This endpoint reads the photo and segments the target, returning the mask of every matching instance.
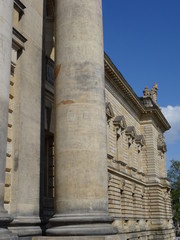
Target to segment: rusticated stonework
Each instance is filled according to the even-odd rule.
[[[14,0],[13,19],[12,40],[11,75],[9,82],[9,103],[7,129],[7,135],[5,183],[1,180],[0,199],[4,198],[3,206],[14,220],[7,227],[14,235],[10,234],[8,239],[50,239],[52,235],[57,237],[51,239],[66,239],[59,236],[65,236],[69,239],[78,239],[145,240],[161,239],[174,240],[175,238],[172,220],[170,189],[166,169],[166,146],[163,133],[171,128],[157,104],[157,83],[150,91],[146,86],[142,97],[138,97],[106,54],[103,55],[102,23],[101,12],[102,8],[100,0],[76,0],[70,1],[38,0]],[[6,228],[1,224],[2,213],[0,205],[0,239],[6,239],[1,237],[1,230]]]

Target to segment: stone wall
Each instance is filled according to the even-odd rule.
[[[47,6],[43,10],[43,0],[23,0],[14,2],[13,35],[9,105],[7,148],[5,189],[5,208],[15,217],[9,229],[20,236],[42,235],[40,227],[44,227],[54,212],[54,200],[56,187],[54,183],[54,96],[54,49],[55,45],[54,22],[54,1],[47,0]],[[106,110],[108,181],[109,212],[114,220],[113,225],[117,227],[118,231],[117,239],[169,239],[174,240],[174,231],[172,225],[172,218],[170,192],[169,184],[167,179],[165,154],[166,150],[163,134],[170,127],[156,104],[150,101],[153,109],[151,113],[148,107],[136,95],[105,53],[105,68],[106,82],[105,92]],[[43,151],[48,150],[51,145],[51,163]],[[45,9],[46,14],[43,23],[43,14]],[[40,221],[40,207],[42,209]]]

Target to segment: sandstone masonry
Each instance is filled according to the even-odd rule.
[[[170,127],[157,104],[158,87],[156,82],[151,89],[145,88],[142,97],[138,97],[103,50],[102,13],[102,0],[0,0],[0,56],[1,74],[0,103],[1,107],[0,126],[0,240],[13,239],[75,239],[143,240],[160,239],[175,240],[172,219],[170,189],[166,171],[166,146],[163,135]]]

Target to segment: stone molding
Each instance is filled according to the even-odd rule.
[[[14,7],[19,13],[19,21],[24,14],[24,11],[26,7],[25,6],[20,0],[14,0]]]

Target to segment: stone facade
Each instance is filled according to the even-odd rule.
[[[126,240],[175,239],[172,218],[170,192],[170,188],[166,172],[166,146],[163,135],[170,127],[157,104],[157,84],[150,90],[146,87],[142,98],[138,97],[103,50],[102,25],[102,6],[101,0],[57,0],[55,5],[55,0],[14,0],[14,11],[12,0],[1,0],[0,7],[0,17],[5,20],[0,23],[0,43],[3,43],[0,54],[0,60],[2,75],[0,100],[3,107],[0,120],[0,137],[1,141],[0,158],[0,239],[119,239]],[[12,52],[10,65],[10,50]],[[8,75],[11,67],[11,76]]]

